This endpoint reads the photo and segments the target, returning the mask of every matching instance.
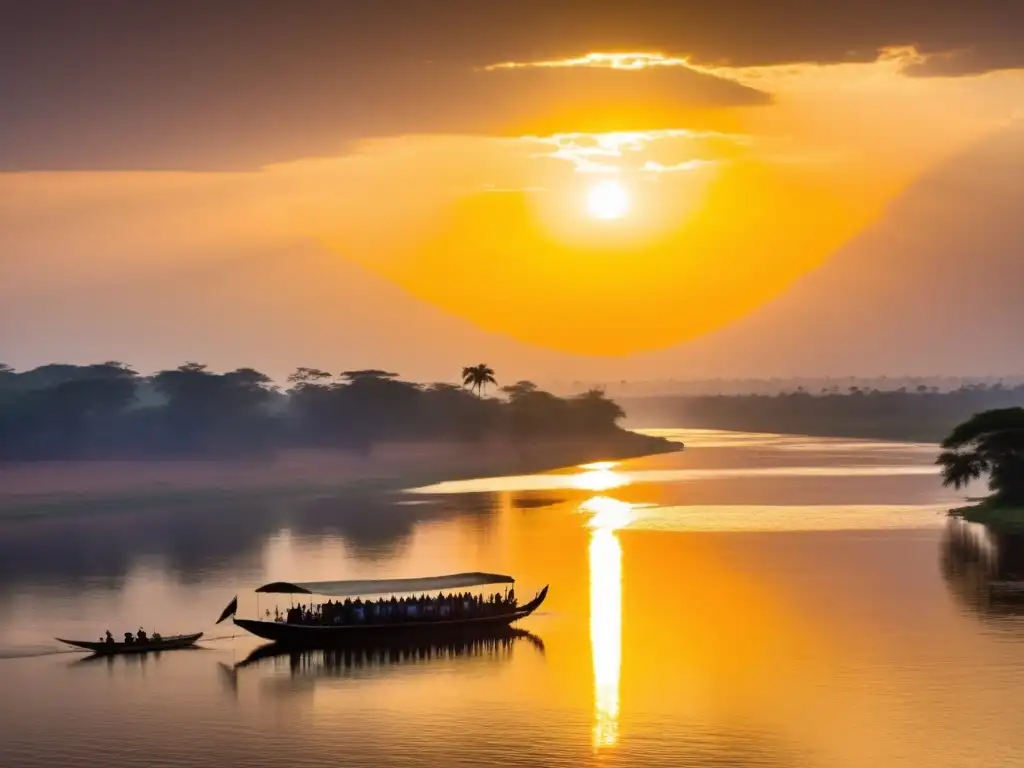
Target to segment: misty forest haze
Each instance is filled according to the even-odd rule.
[[[272,455],[281,448],[332,448],[368,453],[376,444],[392,442],[506,440],[516,444],[540,439],[632,442],[657,451],[660,442],[621,430],[616,424],[626,414],[598,389],[568,398],[555,397],[526,380],[503,387],[501,399],[482,396],[484,387],[495,382],[494,371],[485,365],[464,367],[464,386],[442,383],[423,385],[401,380],[397,373],[374,369],[343,372],[337,376],[315,368],[301,368],[289,377],[290,388],[283,393],[269,377],[250,367],[219,374],[198,363],[188,363],[144,377],[118,361],[87,366],[51,365],[21,373],[0,365],[0,460],[173,457],[209,458]]]
[[[958,424],[981,411],[1017,407],[1024,403],[1024,384],[1010,385],[996,383],[964,385],[949,391],[922,384],[912,387],[903,386],[887,389],[861,385],[845,387],[831,386],[818,390],[800,388],[774,393],[678,395],[630,397],[623,394],[617,398],[629,415],[629,423],[635,426],[683,427],[910,441],[939,443]]]

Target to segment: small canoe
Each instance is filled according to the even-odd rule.
[[[132,653],[142,653],[187,648],[192,646],[203,636],[202,632],[193,634],[162,637],[158,642],[148,638],[147,642],[124,643],[126,642],[81,641],[56,638],[60,642],[98,654],[106,655]]]

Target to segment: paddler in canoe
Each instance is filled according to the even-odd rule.
[[[126,632],[124,636],[124,644],[131,644],[138,643],[143,644],[149,642],[158,643],[162,641],[162,636],[158,633],[154,632],[152,636],[148,636],[142,627],[140,627],[136,636],[130,632]],[[110,630],[107,630],[104,638],[101,638],[101,642],[108,644],[114,644],[116,643]]]
[[[155,632],[149,636],[141,627],[137,633],[125,632],[123,643],[116,641],[113,635],[109,630],[100,638],[99,642],[70,640],[59,638],[55,638],[61,642],[101,654],[120,653],[136,653],[184,648],[192,646],[202,636],[201,632],[188,635],[173,635],[166,638]]]

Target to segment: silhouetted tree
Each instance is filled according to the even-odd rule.
[[[488,385],[496,385],[495,371],[485,364],[478,364],[480,365],[464,367],[462,371],[463,386],[477,390],[478,397],[482,395],[483,389]]]
[[[625,411],[615,402],[607,398],[603,390],[597,389],[591,389],[586,392],[571,399],[569,403],[573,425],[578,430],[586,433],[601,432],[615,428],[617,421],[625,417]]]
[[[526,380],[521,380],[513,384],[502,387],[501,390],[510,400],[525,395],[538,391],[538,386],[533,382]]]
[[[124,413],[135,401],[136,373],[122,363],[111,362],[85,366],[47,366],[49,375],[60,369],[65,375],[46,386],[22,392],[12,400],[8,399],[0,416],[0,434],[4,435],[6,444],[0,450],[0,455],[13,453],[28,458],[73,458],[110,448],[118,435]]]
[[[331,374],[325,371],[319,369],[303,367],[298,367],[296,371],[289,375],[287,381],[296,387],[322,383],[331,378]]]
[[[251,368],[243,368],[223,374],[212,373],[204,364],[189,362],[175,369],[162,371],[153,376],[154,387],[165,399],[158,439],[171,454],[242,453],[258,452],[265,446],[271,430],[271,419],[265,408],[275,389],[269,377]]]
[[[287,427],[288,441],[295,445],[325,446],[339,443],[333,410],[332,375],[325,371],[313,368],[299,368],[287,378],[293,386],[287,393]]]
[[[943,450],[936,461],[942,468],[943,484],[960,489],[979,479],[987,472],[993,500],[1003,503],[1017,505],[1024,504],[1024,408],[1008,408],[979,413],[955,428],[942,444]]]
[[[541,435],[564,434],[571,434],[569,430],[569,402],[535,387],[529,382],[521,382],[510,388],[507,413],[509,429],[512,434],[522,437]]]
[[[12,396],[12,389],[18,378],[16,373],[13,367],[0,362],[0,402]]]
[[[479,398],[462,387],[446,383],[436,383],[425,388],[423,398],[423,426],[429,429],[430,433],[446,438],[478,440],[490,433],[496,433],[499,429],[502,412],[502,404],[497,401]]]

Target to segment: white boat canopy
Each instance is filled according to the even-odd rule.
[[[431,577],[398,579],[303,582],[274,582],[259,587],[254,591],[262,593],[307,594],[330,596],[351,596],[419,592],[428,593],[464,587],[470,587],[500,583],[509,584],[515,581],[512,577],[506,575],[478,572],[471,572]]]

